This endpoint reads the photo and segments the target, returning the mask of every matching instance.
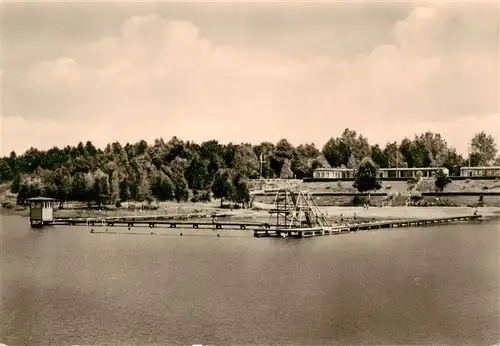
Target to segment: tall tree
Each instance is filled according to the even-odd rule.
[[[499,156],[495,159],[494,166],[499,167],[500,167],[500,156]]]
[[[243,144],[238,146],[235,153],[233,162],[231,166],[236,170],[242,174],[247,177],[258,177],[259,163],[258,158],[252,148],[250,144]]]
[[[88,197],[88,193],[87,195],[88,190],[87,186],[89,183],[88,184],[88,179],[85,174],[80,172],[76,172],[73,177],[72,181],[71,194],[73,200],[80,201],[86,201]]]
[[[161,172],[160,173],[155,184],[153,190],[153,194],[158,200],[163,201],[173,200],[175,197],[175,187],[173,183],[169,177],[165,173]]]
[[[204,189],[208,187],[210,183],[211,178],[208,173],[208,167],[210,163],[208,159],[202,158],[196,153],[195,153],[188,167],[185,172],[185,176],[187,180],[190,187],[197,190]]]
[[[215,174],[214,181],[212,185],[212,191],[215,198],[221,198],[221,207],[224,199],[234,200],[235,192],[235,188],[233,178],[234,172],[230,169],[221,169]]]
[[[315,158],[319,156],[320,152],[316,147],[314,143],[310,143],[303,145],[304,144],[299,145],[296,150],[299,155],[303,157],[310,158]]]
[[[94,201],[98,200],[98,196],[96,194],[97,190],[96,189],[96,180],[94,175],[93,172],[88,172],[84,174],[85,182],[85,197],[84,197],[87,201],[89,205]]]
[[[128,201],[127,202],[132,199],[132,194],[131,181],[128,179],[130,178],[126,178],[122,180],[119,185],[120,193],[120,200],[124,201]]]
[[[449,174],[452,176],[459,176],[460,174],[460,167],[464,166],[465,165],[465,161],[463,157],[453,148],[449,148],[447,153],[445,162],[443,163],[443,167],[447,168],[449,170]]]
[[[262,142],[262,143],[254,147],[254,151],[256,155],[259,159],[262,158],[262,174],[264,178],[272,178],[276,176],[279,172],[274,171],[271,166],[271,160],[274,155],[275,151],[275,147],[273,143],[269,142]],[[260,166],[260,160],[259,163]]]
[[[148,202],[152,201],[151,184],[148,178],[147,172],[143,168],[139,168],[134,175],[134,180],[130,183],[131,190],[131,194],[133,199],[139,202],[147,201]]]
[[[341,142],[340,138],[332,138],[327,141],[323,147],[322,152],[325,158],[331,167],[339,167],[344,164],[345,160],[345,146]]]
[[[113,170],[110,177],[109,178],[109,198],[111,203],[115,204],[120,198],[120,189],[119,182],[120,184],[118,172],[117,170]]]
[[[478,133],[473,137],[470,145],[471,149],[470,156],[475,155],[476,157],[474,164],[478,166],[489,166],[495,158],[498,151],[497,146],[494,137],[483,132]]]
[[[179,202],[184,202],[188,200],[189,198],[189,194],[188,183],[183,174],[178,170],[175,170],[171,178],[174,185],[174,196],[176,201]]]
[[[356,131],[346,128],[340,137],[329,139],[323,148],[323,154],[332,167],[351,166],[357,166],[363,158],[371,155],[371,149],[367,139],[361,135],[358,135]]]
[[[392,143],[387,143],[386,146],[383,151],[383,157],[384,155],[387,159],[387,164],[388,168],[394,168],[403,167],[405,166],[405,162],[403,158],[403,156],[399,149],[397,142],[390,142]]]
[[[62,202],[66,202],[72,190],[72,186],[73,180],[69,171],[66,167],[58,167],[54,172],[54,184],[58,187],[57,198]]]
[[[110,187],[109,176],[99,169],[95,171],[94,176],[95,181],[94,185],[95,193],[95,200],[99,206],[103,203],[107,202],[109,200],[110,192]]]
[[[285,161],[281,168],[280,177],[282,179],[289,179],[293,178],[293,172],[291,168],[291,162],[289,159],[285,159]]]
[[[424,142],[419,140],[417,136],[412,143],[410,149],[414,167],[430,167],[432,159],[428,150]]]
[[[371,157],[374,162],[375,163],[381,168],[387,168],[388,166],[388,162],[387,158],[382,150],[377,143],[376,145],[372,146],[371,149]]]
[[[207,169],[209,175],[213,177],[217,171],[225,166],[224,155],[224,147],[215,140],[211,140],[201,144],[199,153],[202,158],[207,158],[209,163]]]
[[[424,163],[424,166],[438,167],[442,167],[446,160],[446,156],[448,153],[448,148],[446,140],[442,138],[439,133],[433,133],[429,131],[415,138],[415,142],[417,142],[426,154],[430,162],[428,164]]]
[[[234,194],[234,201],[243,205],[245,205],[250,202],[250,196],[249,189],[248,185],[246,181],[246,176],[239,172],[235,173],[233,178]]]
[[[13,180],[11,186],[11,192],[14,193],[18,193],[20,188],[21,180],[21,174],[17,174],[17,175]]]
[[[290,161],[290,170],[291,168],[291,161],[297,156],[296,150],[290,143],[287,139],[281,139],[276,145],[274,154],[271,158],[271,167],[275,173],[281,175],[282,168],[286,161]]]

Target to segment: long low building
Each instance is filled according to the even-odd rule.
[[[460,176],[465,177],[500,177],[500,166],[486,166],[484,167],[461,167],[460,170]]]
[[[379,178],[412,178],[417,176],[417,172],[421,172],[423,177],[432,177],[433,174],[439,171],[443,171],[445,175],[449,176],[449,170],[444,167],[429,167],[425,168],[379,168]],[[347,168],[318,168],[313,171],[313,177],[316,179],[354,179],[355,173],[355,169]]]

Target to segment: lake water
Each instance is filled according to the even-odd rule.
[[[2,316],[0,342],[10,345],[117,344],[149,345],[154,344],[367,344],[494,344],[500,340],[500,223],[490,223],[387,230],[305,239],[253,238],[251,232],[223,231],[218,239],[213,231],[190,231],[180,238],[179,230],[163,235],[90,234],[87,227],[48,227],[42,230],[30,230],[28,219],[16,216],[4,216],[1,221]],[[204,236],[185,236],[197,232]]]

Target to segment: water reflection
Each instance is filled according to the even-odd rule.
[[[26,220],[15,216],[2,219],[2,342],[9,344],[203,344],[274,344],[279,343],[308,344],[365,343],[388,344],[428,343],[493,344],[499,339],[499,243],[500,229],[498,224],[464,225],[390,231],[365,232],[314,239],[255,239],[249,234],[242,237],[215,237],[211,230],[204,237],[99,235],[89,233],[85,227],[54,228],[41,231],[29,231]]]

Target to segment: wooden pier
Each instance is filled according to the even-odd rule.
[[[333,235],[355,232],[361,230],[368,230],[388,228],[412,227],[447,224],[460,222],[481,220],[482,216],[480,215],[470,215],[466,216],[460,216],[441,218],[417,219],[408,219],[370,222],[366,223],[349,224],[337,226],[325,227],[291,228],[281,227],[283,228],[262,228],[254,230],[254,237],[268,237],[301,238],[318,236]]]
[[[156,228],[154,227],[171,228],[211,229],[244,230],[253,231],[253,236],[258,238],[265,237],[302,238],[331,235],[337,235],[359,231],[370,230],[395,228],[420,227],[481,220],[482,215],[469,215],[440,218],[414,219],[388,220],[329,226],[301,227],[291,227],[271,225],[270,223],[232,222],[228,221],[222,222],[217,221],[215,222],[188,220],[152,220],[82,219],[55,219],[53,224],[60,225],[67,225],[107,227],[143,227]],[[91,233],[100,233],[92,230]]]
[[[260,228],[259,229],[272,227],[268,223],[250,222],[213,221],[215,222],[190,220],[173,220],[143,219],[139,220],[135,219],[121,219],[75,218],[62,218],[53,220],[55,225],[70,225],[93,226],[110,226],[108,227],[119,226],[126,227],[147,226],[150,228],[158,227],[181,228],[190,228],[197,229],[201,228],[230,229],[239,229],[243,230]]]

